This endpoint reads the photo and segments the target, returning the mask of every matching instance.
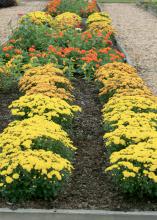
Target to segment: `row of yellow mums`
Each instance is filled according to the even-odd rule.
[[[82,22],[82,18],[78,15],[74,13],[70,12],[65,12],[61,14],[60,14],[53,18],[52,16],[45,12],[37,11],[36,12],[32,12],[27,14],[20,19],[20,23],[25,23],[23,22],[29,21],[38,25],[40,25],[44,24],[48,26],[56,29],[63,30],[69,28],[77,28],[81,27]],[[96,12],[88,16],[86,23],[87,25],[87,29],[90,31],[105,31],[106,33],[111,32],[109,33],[114,33],[115,31],[112,26],[111,23],[111,19],[107,13],[105,12]]]
[[[27,70],[19,82],[19,86],[20,90],[24,95],[17,100],[13,101],[9,107],[16,120],[10,123],[0,136],[0,146],[1,150],[0,157],[0,191],[2,196],[14,201],[25,198],[25,199],[34,198],[42,198],[47,199],[56,196],[62,184],[69,176],[73,168],[71,161],[72,162],[76,148],[73,144],[68,135],[65,129],[69,129],[75,113],[81,110],[80,108],[71,104],[73,97],[71,93],[73,88],[70,81],[64,76],[64,73],[53,64],[47,64],[47,65],[31,68]]]
[[[105,170],[112,175],[114,180],[125,193],[154,196],[157,196],[157,99],[151,92],[140,77],[138,75],[136,69],[128,64],[115,62],[115,63],[106,64],[98,69],[95,74],[96,80],[100,87],[100,98],[105,103],[102,110],[105,133],[104,137],[109,156],[110,166]]]

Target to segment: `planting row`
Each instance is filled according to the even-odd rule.
[[[2,92],[11,92],[18,88],[21,93],[21,97],[17,100],[13,101],[9,107],[14,118],[14,121],[10,123],[0,136],[0,192],[1,196],[12,201],[35,198],[50,199],[56,196],[63,183],[67,180],[73,169],[72,163],[76,149],[73,144],[68,135],[74,115],[82,109],[72,104],[74,99],[72,94],[73,87],[70,80],[76,73],[87,79],[93,79],[95,70],[101,65],[113,61],[123,61],[124,55],[112,47],[112,43],[111,38],[114,32],[111,24],[111,20],[106,13],[95,13],[90,15],[87,20],[87,29],[86,29],[81,17],[73,12],[65,12],[61,14],[56,9],[56,17],[52,17],[50,11],[56,3],[53,1],[49,3],[47,8],[50,14],[46,12],[36,12],[30,13],[20,18],[18,27],[10,38],[9,42],[1,47],[0,52],[0,88]],[[92,5],[96,5],[94,0],[88,7],[93,10],[98,10]],[[66,3],[62,0],[62,4]]]
[[[0,166],[0,191],[2,196],[10,200],[14,201],[25,198],[25,199],[34,198],[47,198],[56,196],[63,182],[67,179],[73,168],[71,161],[72,162],[76,148],[75,148],[66,131],[70,128],[74,114],[80,110],[80,108],[71,104],[72,94],[71,95],[72,86],[69,80],[64,75],[64,73],[53,64],[47,64],[47,65],[31,68],[24,73],[19,82],[19,88],[25,95],[21,96],[19,100],[15,100],[9,107],[16,120],[9,124],[0,136],[0,142],[1,152],[0,157],[1,161]]]
[[[105,170],[112,175],[114,180],[125,193],[134,194],[139,196],[148,195],[153,197],[157,195],[157,140],[157,99],[146,86],[142,80],[138,75],[136,69],[127,64],[116,62],[112,64],[107,64],[99,68],[96,72],[96,80],[101,88],[100,91],[100,98],[105,103],[102,110],[105,134],[104,137],[106,147],[110,156],[110,166]]]

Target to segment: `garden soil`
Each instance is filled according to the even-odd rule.
[[[122,194],[112,182],[109,175],[105,174],[104,170],[108,163],[108,156],[104,145],[103,136],[104,133],[102,125],[101,111],[102,107],[98,98],[98,90],[94,82],[89,82],[77,77],[73,82],[75,88],[74,93],[76,100],[75,104],[76,104],[82,107],[82,112],[74,119],[71,136],[75,144],[78,148],[75,159],[74,164],[75,169],[69,182],[64,187],[57,198],[50,201],[45,201],[37,200],[33,201],[21,202],[18,204],[14,204],[8,203],[1,199],[0,202],[0,207],[10,207],[11,209],[24,208],[69,209],[97,209],[122,211],[135,210],[157,210],[157,201],[151,201],[149,198],[141,199],[134,197],[129,197]],[[1,115],[8,116],[8,121],[6,120],[4,124],[1,124],[1,128],[5,127],[10,118],[7,106],[13,98],[7,98],[4,96],[1,100],[1,104],[3,103],[1,110]]]
[[[8,107],[12,102],[12,101],[17,99],[19,96],[18,91],[16,94],[16,92],[14,93],[4,94],[0,94],[0,131],[1,133],[6,126],[7,128],[8,123],[12,121],[12,116],[11,118],[10,109],[9,111]]]

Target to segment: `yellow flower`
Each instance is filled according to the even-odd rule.
[[[19,179],[19,175],[20,174],[17,173],[13,174],[13,179]]]
[[[11,182],[12,184],[13,180],[11,177],[7,176],[5,180],[6,180],[6,183],[10,184]]]
[[[94,12],[96,13],[91,13],[93,14],[89,15],[86,22],[88,25],[92,23],[93,22],[103,21],[105,24],[105,22],[109,24],[111,24],[111,18],[108,16],[110,15],[105,12]]]
[[[20,97],[20,99],[13,102],[12,103],[9,107],[10,108],[13,115],[18,116],[32,117],[36,115],[38,115],[45,116],[48,120],[52,120],[56,118],[62,120],[64,116],[67,120],[67,118],[73,118],[75,113],[81,110],[79,106],[71,105],[65,101],[59,98],[51,98],[42,94],[34,94],[32,95],[27,95]]]
[[[55,67],[55,65],[51,63],[52,64],[47,64],[43,66],[34,67],[27,70],[19,82],[19,86],[20,90],[28,95],[37,94],[42,94],[51,97],[59,98],[64,99],[70,101],[73,99],[71,92],[73,88],[71,83],[70,80],[65,77],[63,71]]]
[[[68,12],[66,12],[61,14],[57,16],[56,16],[55,20],[57,24],[59,29],[75,28],[76,27],[80,26],[80,25],[82,21],[81,17],[74,13]]]
[[[135,177],[135,173],[131,172],[125,170],[125,171],[122,172],[124,177],[126,178],[131,177]]]
[[[8,126],[0,136],[0,144],[2,151],[7,153],[12,152],[19,150],[25,149],[30,149],[34,147],[33,142],[38,140],[42,141],[48,139],[57,146],[58,143],[62,143],[63,146],[72,150],[73,151],[77,150],[76,149],[73,145],[73,144],[68,135],[63,129],[60,125],[52,121],[48,121],[45,117],[35,115],[37,116],[20,121],[15,121],[9,124]],[[12,172],[12,170],[11,169],[6,172]],[[47,146],[43,146],[43,148],[45,147]]]
[[[21,18],[19,22],[22,23],[26,22],[24,21],[29,21],[38,25],[42,25],[43,24],[53,27],[55,27],[55,22],[53,18],[48,13],[41,11],[37,11],[33,12],[30,12],[23,16]]]

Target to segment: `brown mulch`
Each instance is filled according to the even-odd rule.
[[[73,81],[75,89],[74,93],[76,98],[76,104],[82,107],[82,111],[75,119],[73,124],[72,135],[71,135],[75,145],[78,149],[74,163],[75,170],[69,183],[67,183],[62,191],[56,199],[51,201],[43,201],[39,200],[33,201],[22,202],[18,204],[10,204],[1,199],[0,202],[0,207],[9,207],[13,209],[20,208],[42,208],[50,209],[54,208],[69,209],[93,209],[116,210],[121,210],[125,211],[132,210],[157,210],[157,201],[152,201],[148,198],[140,199],[132,196],[132,198],[122,194],[112,182],[109,175],[104,174],[104,170],[108,163],[107,159],[108,157],[104,144],[103,137],[104,132],[102,127],[101,110],[102,107],[98,98],[98,91],[94,82],[88,82],[79,78],[77,78]],[[1,102],[0,115],[4,117],[4,123],[1,119],[1,131],[11,119],[7,107],[13,99],[17,98],[17,94],[11,94],[13,95],[1,96]]]
[[[8,107],[11,103],[12,101],[17,99],[19,96],[18,92],[14,92],[16,93],[4,94],[0,93],[0,131],[1,133],[6,126],[7,128],[8,123],[12,121],[12,118],[9,110]]]

